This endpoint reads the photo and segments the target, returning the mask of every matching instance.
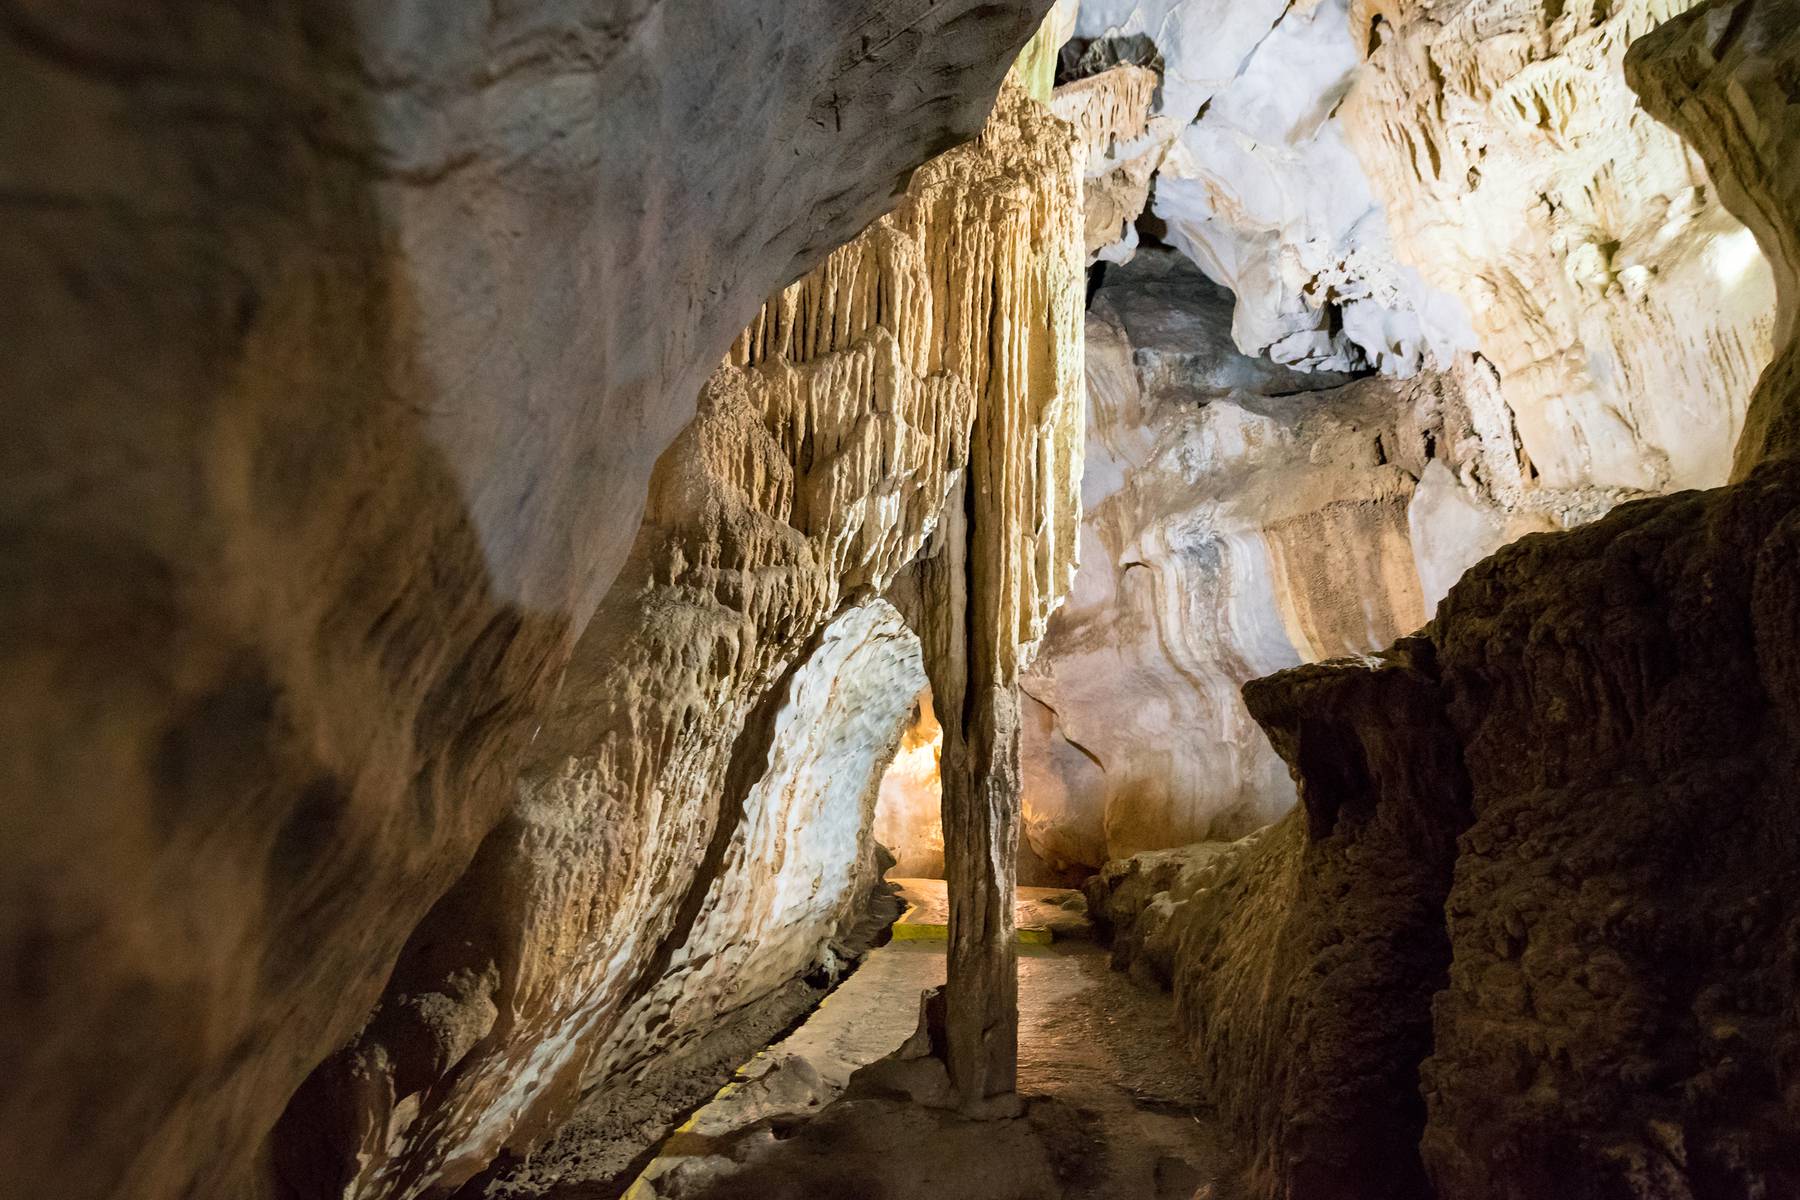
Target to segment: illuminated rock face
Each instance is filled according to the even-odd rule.
[[[1570,6],[1522,0],[1223,6],[1210,0],[1095,0],[1077,22],[1093,60],[1108,48],[1158,63],[1160,86],[1146,120],[1136,121],[1137,66],[1067,83],[1057,97],[1078,124],[1129,136],[1092,138],[1112,154],[1090,159],[1091,249],[1111,231],[1125,181],[1153,159],[1152,208],[1168,241],[1234,293],[1229,333],[1238,350],[1308,371],[1374,368],[1393,377],[1424,371],[1426,393],[1454,393],[1458,417],[1405,460],[1404,483],[1375,502],[1320,428],[1279,427],[1223,394],[1248,380],[1175,385],[1166,352],[1111,327],[1103,288],[1090,329],[1091,434],[1085,572],[1029,687],[1028,834],[1040,853],[1060,863],[1244,832],[1286,810],[1293,788],[1235,693],[1246,680],[1288,664],[1376,648],[1423,622],[1468,567],[1522,534],[1591,522],[1625,498],[1722,483],[1774,320],[1771,275],[1751,233],[1725,210],[1700,158],[1641,109],[1621,74],[1626,44],[1673,10],[1653,0]],[[1336,395],[1317,401],[1388,429],[1384,459],[1416,398],[1390,392],[1385,416]],[[1227,344],[1180,331],[1178,288],[1162,301],[1168,337],[1237,363]],[[1135,233],[1095,253],[1119,258],[1136,251]],[[1353,547],[1340,562],[1316,557],[1313,544]],[[1302,488],[1296,468],[1324,478],[1337,468],[1336,483]],[[1207,501],[1209,487],[1243,498],[1240,505]],[[1290,507],[1315,504],[1316,516],[1295,524]]]
[[[1414,270],[1397,259],[1386,219],[1362,164],[1347,142],[1336,116],[1361,62],[1349,35],[1348,0],[1321,0],[1310,7],[1295,5],[1248,48],[1240,71],[1210,97],[1198,119],[1182,131],[1156,179],[1155,213],[1167,225],[1169,239],[1238,296],[1233,330],[1239,347],[1306,370],[1373,369],[1408,377],[1423,368],[1448,369],[1457,354],[1476,347],[1467,317],[1454,297],[1435,290]]]
[[[1052,110],[1075,128],[1084,162],[1084,239],[1089,261],[1128,262],[1138,242],[1135,222],[1146,206],[1152,177],[1167,150],[1170,121],[1151,121],[1152,100],[1160,81],[1155,70],[1127,63],[1058,87],[1051,101]]]
[[[1689,0],[1590,0],[1568,5],[1530,0],[1328,0],[1292,5],[1266,0],[1089,0],[1076,27],[1082,39],[1149,39],[1162,61],[1161,97],[1142,143],[1156,146],[1153,210],[1171,241],[1238,297],[1233,329],[1240,349],[1312,370],[1372,367],[1396,376],[1449,367],[1459,352],[1477,349],[1499,368],[1533,467],[1547,488],[1655,492],[1722,481],[1749,389],[1768,357],[1772,285],[1753,238],[1723,209],[1698,159],[1640,109],[1619,71],[1626,46]]]
[[[1402,382],[1305,373],[1239,354],[1231,346],[1232,298],[1171,251],[1142,251],[1098,292],[1088,318],[1088,420],[1081,572],[1023,685],[1026,695],[1026,835],[1036,853],[1053,865],[1099,865],[1111,857],[1247,832],[1285,813],[1295,796],[1287,771],[1244,707],[1238,691],[1247,680],[1304,661],[1373,650],[1423,623],[1449,581],[1504,540],[1544,521],[1525,509],[1507,416],[1490,372],[1475,362]]]
[[[643,525],[625,570],[577,645],[556,703],[545,715],[507,817],[413,938],[369,1027],[315,1075],[284,1123],[286,1163],[339,1172],[324,1184],[360,1197],[413,1196],[460,1183],[506,1146],[523,1151],[567,1113],[579,1094],[774,984],[830,937],[847,876],[828,886],[810,872],[851,870],[877,780],[921,684],[916,647],[848,653],[875,634],[846,632],[842,608],[888,589],[923,549],[979,454],[1015,467],[986,494],[997,537],[1036,549],[1006,581],[1008,625],[991,631],[996,652],[1011,657],[1035,637],[1072,571],[1075,489],[1080,467],[1080,211],[1071,130],[1009,84],[980,138],[921,167],[900,207],[765,304],[706,386],[699,416],[659,461]],[[753,852],[811,824],[821,803],[841,814],[831,837],[789,846],[793,866],[757,881]],[[833,648],[842,646],[844,678],[816,679]],[[817,736],[846,743],[829,754],[808,748]],[[806,784],[830,775],[834,791],[815,795]],[[764,885],[777,894],[752,903],[747,892]]]
[[[932,707],[930,692],[927,688],[915,699],[916,711],[881,782],[873,832],[874,839],[892,853],[896,861],[890,873],[897,878],[943,878],[944,868],[944,839],[941,809],[940,759],[942,748],[942,731]]]
[[[6,319],[12,346],[0,365],[9,429],[0,451],[7,570],[0,582],[0,826],[0,942],[30,950],[31,979],[1,996],[0,1192],[80,1199],[255,1195],[263,1142],[307,1072],[363,1028],[411,934],[518,802],[518,771],[574,650],[633,547],[653,465],[690,420],[707,377],[766,299],[894,204],[915,165],[978,133],[1008,65],[1048,5],[815,0],[769,5],[682,0],[183,5],[179,13],[104,1],[21,11],[0,30]],[[427,1081],[528,1029],[520,1008],[536,982],[489,971],[486,950],[539,938],[492,931],[513,905],[502,899],[468,931],[482,953],[449,973],[441,1038],[394,1046],[391,1068]],[[663,800],[635,792],[596,823],[617,833]],[[413,1150],[402,1122],[366,1133],[385,1155]],[[669,645],[671,679],[690,679],[686,646]],[[929,518],[893,512],[882,529]]]
[[[1751,234],[1723,208],[1703,163],[1680,137],[1644,112],[1626,85],[1621,66],[1629,43],[1691,4],[1689,0],[1575,0],[1469,0],[1432,4],[1403,0],[1356,0],[1350,24],[1368,55],[1338,119],[1382,202],[1399,256],[1435,286],[1462,300],[1482,352],[1497,368],[1532,470],[1548,489],[1612,489],[1621,495],[1717,485],[1725,480],[1751,388],[1769,360],[1773,290],[1769,269]]]
[[[585,1083],[617,1085],[690,1039],[705,1035],[718,1020],[814,969],[833,976],[842,965],[831,945],[855,920],[879,873],[870,833],[883,776],[908,726],[912,695],[925,683],[917,639],[891,605],[879,600],[851,608],[823,630],[812,650],[767,697],[741,733],[733,765],[756,780],[740,798],[731,769],[726,776],[727,804],[741,804],[741,813],[724,812],[695,880],[706,892],[681,944],[670,952],[662,977],[641,994],[588,1064]]]
[[[1742,1197],[1800,1194],[1795,1146],[1800,1026],[1791,984],[1800,965],[1800,917],[1779,901],[1800,874],[1800,832],[1791,798],[1800,784],[1800,348],[1793,322],[1800,232],[1800,4],[1792,0],[1718,0],[1672,20],[1631,49],[1626,72],[1650,110],[1692,140],[1729,204],[1754,228],[1782,289],[1777,357],[1755,390],[1730,485],[1627,504],[1582,529],[1521,539],[1471,569],[1450,592],[1431,627],[1377,656],[1298,667],[1249,684],[1245,699],[1300,784],[1301,807],[1252,839],[1116,864],[1093,893],[1093,909],[1114,925],[1121,957],[1173,980],[1194,1051],[1222,1109],[1254,1151],[1261,1194],[1331,1200]]]

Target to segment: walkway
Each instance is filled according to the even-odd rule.
[[[1020,947],[1020,1092],[1029,1102],[1024,1118],[980,1123],[897,1101],[840,1098],[854,1070],[892,1052],[917,1027],[919,994],[944,979],[944,943],[915,933],[878,950],[791,1035],[759,1055],[665,1144],[628,1194],[628,1200],[1194,1200],[1231,1200],[1229,1152],[1196,1089],[1196,1070],[1179,1045],[1169,996],[1140,988],[1109,968],[1107,953],[1087,939],[1067,937],[1080,929],[1054,895],[1022,895],[1021,926],[1056,927],[1055,942],[1029,940]],[[930,924],[930,898],[909,881],[913,925]]]

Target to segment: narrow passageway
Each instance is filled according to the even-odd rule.
[[[0,1200],[1800,1200],[1800,393],[1800,0],[163,0],[10,3],[0,24],[0,330],[0,1099]]]
[[[1019,1090],[1027,1109],[1017,1120],[978,1121],[866,1091],[851,1081],[856,1070],[894,1052],[917,1027],[920,994],[945,981],[945,943],[929,931],[943,914],[941,881],[906,880],[909,908],[893,942],[875,951],[797,1030],[743,1066],[734,1080],[669,1138],[626,1195],[631,1200],[826,1200],[830,1198],[980,1200],[1226,1200],[1232,1157],[1179,1045],[1168,994],[1143,988],[1109,967],[1107,953],[1090,938],[1077,892],[1024,888],[1016,906],[1020,940]]]

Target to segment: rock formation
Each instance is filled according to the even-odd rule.
[[[1769,357],[1771,282],[1753,236],[1720,206],[1716,189],[1694,151],[1635,104],[1620,67],[1628,46],[1690,0],[1462,0],[1450,4],[1357,0],[1350,23],[1367,48],[1367,62],[1342,106],[1340,122],[1384,205],[1401,258],[1466,306],[1485,356],[1496,365],[1532,469],[1549,489],[1610,488],[1643,494],[1724,483],[1750,391]]]
[[[1800,522],[1793,252],[1800,223],[1800,7],[1791,0],[1713,0],[1649,35],[1631,50],[1627,71],[1651,111],[1693,141],[1728,202],[1755,230],[1782,286],[1781,349],[1750,402],[1749,435],[1730,487],[1629,503],[1584,529],[1524,538],[1468,572],[1424,632],[1379,656],[1296,668],[1248,686],[1245,697],[1298,781],[1303,806],[1255,839],[1114,867],[1095,889],[1094,908],[1121,929],[1121,954],[1173,977],[1192,1042],[1217,1081],[1218,1099],[1259,1153],[1257,1191],[1274,1197],[1669,1198],[1776,1196],[1800,1191],[1794,1141],[1800,1025],[1792,1002],[1800,924],[1780,900],[1800,879],[1800,840],[1788,800],[1800,784],[1797,534]]]
[[[653,863],[599,878],[588,848],[631,854],[671,794],[650,787],[659,772],[696,784],[709,768],[674,761],[700,712],[723,737],[796,652],[737,643],[750,604],[797,648],[842,595],[902,563],[934,515],[972,412],[944,363],[908,398],[917,444],[879,422],[771,432],[770,395],[812,413],[795,391],[824,369],[883,381],[904,350],[873,335],[826,366],[715,381],[685,445],[721,474],[663,456],[656,513],[622,577],[653,463],[694,414],[693,397],[760,303],[890,206],[915,164],[977,132],[1007,65],[1047,5],[814,0],[771,6],[702,1],[401,5],[348,1],[323,5],[23,6],[0,22],[0,62],[15,100],[4,108],[5,407],[0,698],[7,853],[0,936],[14,949],[0,1032],[9,1083],[0,1105],[0,1192],[76,1198],[256,1195],[263,1139],[308,1071],[361,1028],[393,973],[355,1113],[337,1144],[372,1147],[363,1184],[402,1164],[410,1186],[467,1172],[506,1137],[516,1115],[492,1109],[515,1087],[543,1111],[570,1089],[597,1034],[593,970],[651,963],[659,929],[551,970],[552,958],[624,910],[582,908],[576,896],[642,897]],[[506,894],[449,937],[410,936],[428,911],[456,913],[480,880],[533,887],[532,853],[583,867],[544,894]],[[633,669],[670,673],[638,759],[602,741]],[[665,605],[694,640],[633,636],[636,598]],[[655,845],[705,846],[711,808],[672,820]],[[800,590],[734,589],[757,554]],[[866,496],[832,490],[862,469],[917,485]],[[670,522],[691,522],[706,549],[648,553]],[[642,789],[606,792],[603,764],[643,767]],[[610,665],[625,673],[585,695],[559,685]],[[553,746],[592,765],[591,788],[546,757]],[[541,724],[532,772],[515,788],[528,742]],[[793,446],[838,457],[793,469]],[[548,919],[503,928],[523,908]],[[755,503],[767,521],[733,525]]]
[[[1800,1195],[1800,921],[1787,902],[1800,879],[1800,217],[1800,0],[681,0],[128,4],[9,4],[0,20],[5,440],[0,455],[0,937],[1,1195],[158,1200],[427,1200],[497,1186],[574,1111],[618,1113],[605,1153],[628,1163],[701,1085],[667,1073],[755,1043],[860,953],[881,894],[876,802],[895,755],[943,788],[935,843],[951,888],[947,982],[904,1052],[858,1078],[956,1111],[891,1127],[956,1129],[1019,1112],[1014,872],[1104,866],[1090,897],[1124,967],[1176,990],[1186,1038],[1253,1162],[1253,1191],[1296,1200],[1702,1200]],[[1009,1182],[1046,1191],[1072,1154]]]
[[[1159,81],[1156,71],[1127,62],[1058,87],[1051,98],[1051,109],[1075,128],[1084,162],[1084,238],[1089,261],[1127,262],[1139,242],[1135,222],[1146,208],[1151,180],[1166,151],[1166,141],[1151,126],[1152,101]]]
[[[1622,79],[1626,44],[1667,12],[1649,1],[1581,8],[1519,0],[1461,0],[1458,4],[1221,6],[1208,0],[1100,0],[1084,6],[1057,104],[1088,134],[1090,253],[1116,261],[1136,252],[1138,231],[1115,232],[1147,180],[1156,230],[1233,294],[1232,339],[1241,350],[1310,372],[1370,368],[1408,378],[1425,368],[1424,397],[1447,396],[1454,430],[1414,412],[1420,397],[1366,385],[1310,402],[1344,409],[1359,472],[1373,431],[1376,465],[1393,464],[1384,498],[1322,481],[1342,439],[1290,421],[1280,454],[1261,435],[1303,404],[1268,405],[1231,446],[1216,383],[1152,409],[1112,401],[1135,390],[1176,396],[1162,352],[1106,328],[1109,286],[1098,291],[1090,370],[1095,412],[1088,489],[1088,568],[1029,685],[1027,837],[1050,862],[1098,864],[1111,854],[1240,834],[1285,810],[1294,792],[1235,693],[1246,679],[1297,662],[1374,649],[1419,625],[1471,564],[1522,533],[1580,525],[1632,496],[1724,481],[1752,379],[1767,359],[1772,298],[1764,259],[1682,139],[1644,114]],[[1191,304],[1186,283],[1138,306],[1143,330]],[[1323,632],[1304,628],[1331,607],[1364,603],[1367,619]],[[1309,554],[1336,544],[1341,559],[1303,564],[1275,551],[1279,527]],[[1151,336],[1221,354],[1229,348],[1172,326]],[[1424,603],[1386,601],[1401,586],[1416,587]],[[1140,121],[1147,71],[1160,80]],[[1085,73],[1115,58],[1149,64]],[[1316,390],[1291,372],[1281,391]]]
[[[828,936],[846,886],[761,880],[776,892],[751,904],[732,870],[749,846],[806,824],[832,796],[782,780],[806,745],[793,711],[848,703],[841,680],[810,700],[811,659],[829,655],[843,616],[810,658],[805,649],[848,599],[887,591],[948,510],[961,515],[969,487],[996,540],[1034,549],[998,587],[978,578],[975,594],[1004,597],[1006,622],[988,634],[1008,662],[1036,633],[1065,583],[1073,547],[1073,474],[1079,470],[1077,185],[1068,128],[1013,89],[977,140],[920,168],[901,207],[764,305],[707,386],[700,415],[659,463],[644,526],[623,574],[576,647],[562,690],[531,748],[513,810],[413,938],[368,1029],[313,1079],[286,1119],[285,1163],[338,1164],[328,1187],[359,1196],[411,1196],[461,1182],[505,1145],[522,1151],[566,1114],[581,1093],[782,981]],[[890,689],[864,706],[837,757],[809,768],[844,776],[840,871],[850,870],[880,772],[899,737],[923,675],[905,674],[891,645],[854,687]],[[793,925],[791,946],[767,945],[774,925]],[[932,629],[920,623],[927,670],[934,666]]]
[[[1238,297],[1234,331],[1240,349],[1308,369],[1374,368],[1403,377],[1477,347],[1499,369],[1532,464],[1548,488],[1654,492],[1721,482],[1749,388],[1768,358],[1771,284],[1752,237],[1720,206],[1702,167],[1677,136],[1648,119],[1625,86],[1619,65],[1630,41],[1687,4],[1685,0],[1553,4],[1532,0],[1332,0],[1290,5],[1280,0],[1088,0],[1077,22],[1077,38],[1091,45],[1149,43],[1162,70],[1160,96],[1148,125],[1155,214],[1171,241]],[[1128,258],[1135,236],[1108,254]]]
[[[1552,526],[1553,515],[1532,510],[1513,451],[1510,422],[1490,369],[1476,360],[1404,381],[1297,372],[1232,349],[1232,299],[1172,251],[1151,249],[1111,274],[1092,302],[1087,333],[1088,422],[1081,572],[1023,685],[1027,696],[1026,833],[1038,854],[1053,864],[1099,864],[1138,851],[1243,834],[1282,815],[1294,802],[1293,784],[1237,694],[1246,680],[1305,661],[1373,650],[1418,627],[1462,570],[1522,531]]]
[[[956,176],[964,204],[988,219],[975,227],[961,211],[947,216],[960,251],[958,291],[974,300],[966,325],[953,310],[950,364],[964,364],[977,399],[966,474],[946,502],[934,542],[907,594],[934,701],[946,715],[940,764],[945,871],[950,900],[948,981],[944,993],[943,1058],[956,1104],[966,1112],[982,1112],[992,1099],[1012,1104],[1016,1070],[1017,988],[1013,916],[1021,784],[1018,677],[1075,574],[1085,416],[1081,398],[1082,211],[1075,136],[1068,125],[1015,93],[1001,98],[1012,125],[990,124],[990,136],[1014,139],[1008,172]],[[957,332],[970,342],[958,353]]]
[[[940,760],[943,734],[927,687],[916,700],[916,714],[910,722],[880,786],[873,836],[878,843],[887,848],[896,860],[891,873],[898,878],[942,878],[944,874],[944,841],[941,814]]]
[[[1396,258],[1383,210],[1336,117],[1361,63],[1350,35],[1349,0],[1321,0],[1312,5],[1292,5],[1245,50],[1236,74],[1211,94],[1197,119],[1181,131],[1156,180],[1155,214],[1167,225],[1169,239],[1239,297],[1233,332],[1241,349],[1305,369],[1350,370],[1371,367],[1402,377],[1425,367],[1448,368],[1458,352],[1476,348],[1467,317],[1458,303]]]

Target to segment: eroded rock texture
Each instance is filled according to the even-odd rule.
[[[1154,212],[1167,225],[1169,239],[1239,297],[1233,330],[1240,348],[1304,369],[1347,370],[1368,367],[1407,377],[1424,367],[1449,368],[1458,352],[1475,349],[1475,340],[1461,306],[1396,257],[1384,211],[1336,116],[1362,62],[1349,25],[1350,0],[1321,0],[1289,6],[1243,50],[1243,62],[1179,136],[1157,176]],[[1218,10],[1220,4],[1186,0],[1187,9]]]
[[[1155,70],[1126,62],[1060,86],[1052,95],[1051,109],[1075,128],[1084,162],[1084,240],[1089,261],[1127,262],[1139,242],[1135,222],[1147,205],[1152,177],[1166,152],[1166,140],[1151,126],[1152,102],[1160,80]]]
[[[1632,0],[1564,5],[1533,0],[1318,0],[1088,0],[1076,28],[1081,43],[1157,61],[1162,84],[1143,145],[1153,147],[1153,213],[1171,241],[1238,297],[1234,329],[1239,348],[1307,369],[1375,368],[1397,376],[1450,365],[1459,352],[1478,349],[1499,368],[1543,487],[1641,493],[1721,483],[1751,385],[1768,358],[1769,277],[1751,236],[1723,209],[1699,160],[1637,105],[1619,70],[1627,45],[1689,0]],[[1123,259],[1136,241],[1130,238],[1108,256]]]
[[[1789,339],[1749,404],[1760,438],[1739,457],[1737,484],[1626,505],[1581,530],[1523,538],[1473,569],[1454,587],[1429,628],[1378,657],[1301,667],[1249,685],[1245,697],[1298,780],[1303,807],[1253,841],[1204,851],[1206,862],[1115,867],[1093,906],[1125,931],[1123,955],[1173,975],[1193,1043],[1219,1079],[1219,1100],[1264,1151],[1257,1187],[1265,1195],[1684,1200],[1778,1196],[1800,1192],[1800,1015],[1794,1007],[1800,921],[1780,899],[1800,884],[1800,831],[1790,801],[1799,785],[1800,475],[1790,431],[1800,396]],[[1782,331],[1791,338],[1800,152],[1800,6],[1790,0],[1706,4],[1647,37],[1630,53],[1630,76],[1652,111],[1694,140],[1728,200],[1757,231],[1782,283]],[[1401,1189],[1384,1190],[1353,1165],[1392,1155]]]
[[[1000,102],[1011,123],[989,129],[1010,144],[1012,171],[958,177],[970,204],[990,221],[956,230],[959,274],[950,281],[975,322],[952,321],[970,341],[962,361],[979,395],[966,474],[948,498],[932,547],[906,593],[934,700],[946,715],[940,766],[946,880],[951,904],[942,1056],[957,1105],[967,1112],[984,1111],[991,1097],[1016,1104],[1017,976],[1013,926],[1021,784],[1018,679],[1075,574],[1083,451],[1081,303],[1083,296],[1081,178],[1072,127],[1010,88]]]
[[[1090,907],[1111,927],[1116,964],[1173,986],[1192,1049],[1224,1115],[1245,1136],[1255,1194],[1306,1200],[1404,1200],[1429,1194],[1417,1150],[1424,1115],[1415,1066],[1430,1044],[1430,997],[1442,986],[1449,948],[1441,917],[1457,832],[1467,821],[1468,787],[1430,667],[1430,644],[1419,641],[1352,669],[1335,664],[1304,666],[1275,677],[1285,688],[1271,693],[1267,680],[1246,689],[1253,710],[1286,760],[1306,762],[1301,804],[1278,823],[1235,843],[1206,843],[1114,864],[1090,884]],[[1365,719],[1376,710],[1386,719],[1371,729]]]
[[[1299,372],[1233,351],[1232,299],[1171,250],[1149,250],[1111,274],[1091,306],[1087,330],[1088,429],[1080,574],[1026,679],[1026,834],[1036,852],[1051,863],[1095,865],[1143,850],[1243,834],[1280,816],[1294,801],[1293,783],[1238,696],[1245,681],[1300,662],[1372,650],[1421,625],[1456,575],[1508,538],[1547,521],[1528,507],[1505,408],[1490,370],[1475,360],[1404,382]]]
[[[1584,0],[1564,5],[1533,0],[1473,0],[1434,5],[1405,0],[1356,0],[1350,27],[1367,48],[1367,63],[1343,104],[1341,123],[1383,202],[1400,256],[1435,286],[1462,299],[1485,354],[1496,366],[1532,467],[1549,489],[1594,487],[1653,493],[1725,482],[1748,395],[1769,357],[1772,283],[1754,238],[1723,206],[1703,164],[1681,138],[1642,110],[1626,85],[1621,66],[1628,44],[1689,4],[1687,0]]]
[[[1016,89],[1008,89],[979,139],[921,168],[899,208],[765,305],[705,388],[701,413],[659,463],[643,528],[624,572],[577,646],[562,690],[532,746],[513,809],[413,938],[368,1029],[318,1074],[288,1115],[284,1163],[335,1169],[322,1185],[358,1196],[414,1196],[461,1182],[503,1146],[525,1149],[590,1089],[779,981],[828,937],[884,759],[899,737],[923,676],[887,670],[889,688],[846,715],[839,755],[808,761],[808,739],[837,737],[819,713],[880,682],[814,681],[847,617],[830,626],[816,651],[807,648],[847,600],[884,591],[921,549],[951,498],[960,505],[973,466],[1003,455],[1014,476],[985,477],[981,503],[1001,538],[1036,551],[1008,580],[1012,623],[992,632],[997,653],[1016,654],[1014,639],[1032,639],[1066,579],[1074,528],[1063,497],[1077,464],[1078,189],[1069,129]],[[829,888],[796,844],[793,879],[751,852],[799,828],[840,856]],[[838,836],[810,817],[808,805],[839,805]],[[783,774],[798,768],[843,790],[820,793]]]
[[[1471,564],[1527,531],[1574,527],[1635,496],[1724,481],[1752,382],[1770,354],[1771,277],[1751,233],[1723,208],[1702,160],[1639,107],[1621,72],[1626,44],[1672,11],[1648,0],[1581,8],[1523,0],[1222,6],[1212,0],[1100,0],[1082,7],[1077,58],[1056,100],[1107,154],[1090,157],[1090,252],[1116,261],[1136,252],[1137,236],[1113,234],[1147,172],[1156,230],[1233,294],[1231,342],[1326,381],[1325,368],[1415,377],[1461,413],[1448,422],[1411,413],[1419,398],[1366,386],[1309,402],[1343,408],[1352,460],[1323,417],[1296,424],[1303,403],[1268,406],[1226,429],[1240,402],[1213,399],[1247,381],[1174,382],[1167,353],[1094,327],[1087,570],[1028,691],[1028,839],[1050,862],[1102,862],[1105,855],[1241,833],[1285,810],[1293,790],[1235,694],[1245,680],[1287,664],[1373,649],[1416,627]],[[1131,375],[1105,364],[1132,355],[1140,391],[1169,398],[1143,410],[1108,398],[1132,393]],[[1229,346],[1171,326],[1156,335],[1229,354]],[[1157,298],[1170,312],[1193,306],[1186,285]],[[1158,83],[1143,121],[1136,95],[1152,75]],[[1387,484],[1364,469],[1369,435]],[[1291,371],[1276,391],[1316,387]],[[1167,727],[1201,734],[1170,746]],[[1085,74],[1115,58],[1137,63]]]
[[[690,418],[703,381],[764,299],[890,206],[914,164],[977,132],[1005,69],[1047,5],[810,0],[773,6],[699,1],[343,3],[10,5],[0,26],[3,313],[11,347],[0,373],[8,434],[0,451],[0,811],[8,845],[0,933],[17,967],[1,1013],[0,1192],[73,1197],[250,1196],[257,1148],[306,1074],[366,1020],[406,939],[509,807],[517,766],[574,644],[627,556],[653,462]],[[472,928],[484,952],[456,965],[443,1038],[394,1050],[425,1077],[519,1028],[511,1005],[533,980],[493,974],[488,928]],[[725,418],[753,430],[760,416],[714,389]],[[762,547],[791,557],[813,552],[777,530]],[[459,959],[462,932],[432,952]],[[366,1129],[384,1162],[388,1130]],[[537,946],[536,928],[499,940]]]

